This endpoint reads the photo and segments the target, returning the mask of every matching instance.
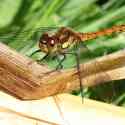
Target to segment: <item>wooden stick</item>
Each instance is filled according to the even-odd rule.
[[[48,74],[44,74],[50,71],[47,67],[46,65],[40,65],[36,62],[16,52],[5,45],[1,43],[0,44],[0,87],[5,91],[21,99],[39,99],[47,96],[54,95],[58,93],[68,92],[75,89],[79,88],[78,76],[77,71],[76,69],[63,70],[59,72],[57,71]],[[109,81],[113,80],[124,79],[125,77],[124,73],[125,69],[125,50],[121,50],[121,51],[96,59],[87,63],[81,64],[81,72],[83,79],[83,85],[86,86],[90,86],[100,84],[100,83]]]

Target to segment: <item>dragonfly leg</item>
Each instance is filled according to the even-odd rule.
[[[32,57],[35,53],[40,52],[42,51],[39,49],[35,51],[29,56]]]
[[[36,61],[40,62],[46,59],[49,55],[49,54],[44,55],[46,56],[42,56],[44,57]]]
[[[40,65],[41,63],[40,62],[44,60],[49,54],[46,54],[42,59],[38,59],[36,60]],[[37,50],[30,55],[31,58],[35,53],[40,52],[41,52],[41,49],[39,49]]]
[[[65,54],[62,54],[63,58],[61,60],[58,56],[58,54],[56,57],[55,55],[53,59],[57,59],[58,63],[58,64],[55,69],[52,70],[43,74],[48,75],[51,73],[56,71],[60,71],[63,67],[63,65],[62,64],[66,57]],[[46,54],[46,56],[47,56],[47,55]]]
[[[66,57],[66,55],[64,54],[62,54],[63,58],[61,60],[57,55],[58,66],[57,64],[56,70],[59,70],[63,68],[63,65],[62,64]]]
[[[82,79],[81,75],[80,66],[80,62],[79,53],[76,52],[75,54],[77,63],[77,67],[79,79],[80,86],[80,90],[82,98],[82,104],[83,102],[84,95],[83,90]]]
[[[82,98],[82,104],[83,102],[84,95],[83,91],[84,87],[83,87],[81,74],[80,67],[80,61],[79,52],[67,52],[64,54],[70,54],[75,55],[76,59],[76,63],[78,74],[80,87],[80,91]]]
[[[47,58],[49,54],[48,53],[44,56],[42,57],[44,58],[40,59],[36,60],[36,61],[40,62]],[[39,49],[37,50],[30,55],[31,58],[35,53],[40,52],[41,52],[41,49]]]

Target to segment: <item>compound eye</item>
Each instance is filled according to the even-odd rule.
[[[50,43],[51,46],[54,46],[55,42],[54,40],[51,40]]]

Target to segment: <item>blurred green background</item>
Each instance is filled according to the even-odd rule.
[[[30,56],[34,51],[38,49],[37,43],[39,39],[39,32],[47,31],[47,29],[42,30],[42,27],[49,27],[56,26],[58,27],[63,26],[67,26],[72,28],[77,31],[86,32],[90,32],[99,30],[110,27],[114,25],[125,24],[125,0],[0,0],[0,40],[4,43],[15,49],[21,53],[25,55]],[[81,61],[87,61],[96,57],[122,49],[125,47],[125,33],[121,33],[119,34],[114,34],[110,36],[106,37],[102,37],[85,43],[87,47],[91,50],[81,55]],[[125,102],[125,87],[124,80],[119,81],[113,81],[112,83],[84,89],[84,93],[85,97],[91,98],[119,105],[124,106]],[[75,64],[75,58],[70,55],[68,59],[64,63],[64,67],[67,68]],[[50,61],[45,61],[51,68],[57,65],[57,61],[48,60]],[[44,57],[44,53],[37,53],[32,58],[36,59]],[[79,91],[77,91],[72,94],[80,95]]]

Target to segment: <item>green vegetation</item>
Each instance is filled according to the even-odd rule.
[[[95,31],[106,28],[113,26],[111,25],[125,24],[125,0],[0,0],[0,37],[1,41],[13,48],[14,48],[21,53],[29,56],[37,49],[37,45],[38,37],[40,32],[46,31],[46,29],[43,30],[39,27],[66,26],[72,27],[76,31],[86,32]],[[81,54],[81,61],[86,61],[96,57],[101,56],[106,53],[110,53],[116,51],[125,47],[125,37],[123,32],[119,34],[113,35],[109,37],[103,37],[93,40],[88,41],[90,42],[85,43],[91,52],[88,52],[84,54]],[[97,87],[89,88],[85,89],[84,92],[86,97],[92,98],[124,106],[125,104],[125,86],[124,81],[116,81],[119,83],[114,82],[110,84],[102,85]],[[64,67],[67,68],[75,64],[75,58],[70,55],[68,59],[64,63]],[[58,63],[50,60],[44,62],[53,67]],[[44,53],[38,53],[33,56],[34,59],[43,57]],[[38,31],[39,29],[39,33],[35,33]],[[79,95],[79,91],[77,94]]]

